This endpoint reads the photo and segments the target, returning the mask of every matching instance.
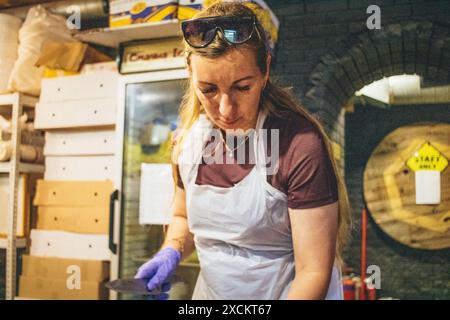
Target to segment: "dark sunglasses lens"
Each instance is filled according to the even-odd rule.
[[[253,26],[253,21],[251,18],[244,17],[240,18],[234,18],[225,20],[221,22],[221,26],[223,30],[224,36],[229,42],[234,43],[241,43],[249,40],[252,34],[254,25]]]
[[[213,21],[197,20],[190,21],[186,21],[182,23],[182,28],[185,40],[187,41],[189,45],[196,47],[200,47],[205,45],[209,43],[214,39],[215,35],[215,25]]]

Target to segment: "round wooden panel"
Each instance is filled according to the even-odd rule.
[[[450,124],[434,123],[419,123],[398,128],[386,136],[373,152],[365,168],[363,186],[366,205],[372,217],[384,232],[394,239],[413,248],[424,249],[442,249],[450,247],[450,169],[448,166],[441,174],[441,202],[437,205],[417,205],[415,191],[415,173],[407,167],[406,162],[424,143],[429,142],[446,158],[450,160]]]

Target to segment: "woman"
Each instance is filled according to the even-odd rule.
[[[174,143],[173,164],[176,186],[173,219],[161,250],[138,270],[136,277],[148,279],[148,290],[161,286],[166,292],[169,288],[168,279],[182,259],[189,256],[196,247],[201,268],[192,299],[342,299],[339,265],[339,257],[347,236],[349,221],[348,202],[344,185],[336,169],[329,140],[318,122],[303,109],[285,90],[274,85],[269,78],[271,58],[264,31],[252,11],[241,3],[216,3],[182,24],[191,81],[180,110],[181,127]],[[277,153],[276,163],[275,170],[268,170],[267,160],[272,152]],[[237,161],[237,152],[242,151],[256,163],[242,163]],[[228,146],[229,136],[224,134],[237,129],[242,130],[232,138],[239,141],[232,147]],[[262,138],[261,129],[279,132],[266,139]],[[216,162],[204,161],[207,154],[226,161]],[[211,133],[215,129],[219,130],[219,139]]]

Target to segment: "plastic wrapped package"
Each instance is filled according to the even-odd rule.
[[[45,137],[43,132],[41,131],[22,130],[21,135],[21,143],[35,146],[40,147],[44,147],[45,143]],[[0,141],[10,141],[11,139],[11,133],[0,129]],[[29,125],[28,122],[27,125]]]
[[[7,88],[8,86],[9,78],[9,74],[7,73],[0,73],[0,94],[3,94],[8,92]]]
[[[36,131],[35,131],[33,122],[27,120],[30,120],[27,113],[26,113],[19,117],[19,125],[22,131],[22,135],[24,133],[28,133],[37,135],[41,135],[42,134]],[[9,120],[0,115],[0,140],[6,140],[1,138],[6,133],[10,134],[11,132],[11,120]]]
[[[0,64],[2,68],[4,68],[10,65],[11,70],[18,56],[18,43],[12,42],[0,42]]]
[[[11,132],[11,121],[0,115],[0,131],[5,132]],[[19,117],[19,127],[26,130],[28,126],[27,122],[28,118],[28,116],[27,114],[23,114],[23,115]]]
[[[0,13],[0,28],[2,31],[0,34],[0,43],[18,43],[18,33],[20,28],[22,24],[22,20],[21,19],[11,15]]]
[[[0,30],[3,30],[0,33],[0,94],[8,92],[7,90],[9,78],[15,62],[18,56],[18,36],[20,27],[22,23],[22,20],[16,17],[9,15],[0,13]]]
[[[19,41],[18,58],[11,73],[8,86],[8,90],[21,92],[36,96],[40,95],[41,81],[44,71],[44,66],[36,67],[35,65],[41,55],[41,51],[43,44],[47,41],[73,41],[70,32],[67,28],[65,18],[60,16],[49,13],[43,6],[39,5],[30,9],[23,25],[19,32]]]
[[[27,116],[25,113],[19,120],[19,124],[22,129],[21,136],[20,156],[22,161],[27,162],[42,163],[44,162],[43,155],[43,147],[45,142],[45,138],[41,132],[33,130],[33,124],[29,122],[27,124]],[[11,122],[0,115],[0,162],[10,160],[12,154],[11,131]]]
[[[17,58],[17,53],[15,56],[9,53],[9,52],[3,55],[4,51],[2,51],[2,45],[0,45],[0,94],[7,93],[8,91],[8,84],[12,69]],[[17,51],[17,45],[15,48],[16,48]]]
[[[44,163],[43,148],[31,145],[20,145],[20,157],[21,161],[25,162],[40,163]],[[11,159],[12,151],[13,147],[11,141],[0,141],[0,162],[8,161]]]
[[[36,63],[36,66],[46,66],[44,78],[50,78],[60,76],[77,75],[84,64],[89,63],[112,61],[110,57],[100,52],[84,43],[76,41],[60,42],[46,41],[43,45],[40,57]]]

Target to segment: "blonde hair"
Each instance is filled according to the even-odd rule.
[[[339,171],[333,155],[332,144],[328,136],[319,121],[297,102],[289,90],[276,85],[269,80],[262,93],[260,107],[270,115],[275,115],[279,117],[288,116],[294,112],[304,117],[316,127],[322,136],[337,179],[339,202],[338,227],[336,255],[338,261],[342,263],[341,254],[349,236],[351,218],[349,202],[345,184]],[[190,69],[190,56],[194,54],[210,58],[221,56],[231,49],[250,48],[255,52],[257,64],[262,74],[266,74],[267,65],[266,63],[269,52],[266,43],[266,37],[261,25],[257,22],[259,37],[255,32],[250,40],[243,44],[233,45],[224,40],[220,32],[207,48],[195,49],[184,42],[188,66]],[[203,111],[201,104],[195,93],[192,80],[190,77],[180,108],[180,126],[179,133],[174,141],[173,159],[177,159],[180,153],[183,140],[191,127]],[[227,15],[236,16],[243,16],[254,15],[252,10],[240,3],[218,1],[197,14],[195,18]],[[174,181],[176,186],[178,179],[176,162],[172,161]]]

